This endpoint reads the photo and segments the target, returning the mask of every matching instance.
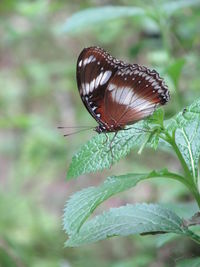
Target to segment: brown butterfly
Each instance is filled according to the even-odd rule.
[[[116,59],[101,48],[97,47],[90,47],[83,49],[79,56],[77,63],[77,82],[80,95],[83,102],[88,111],[94,118],[97,121],[98,125],[95,129],[98,133],[117,132],[125,127],[126,125],[133,124],[142,119],[152,114],[159,105],[163,105],[168,102],[170,97],[168,88],[164,82],[164,81],[155,70],[151,70],[143,66],[135,64],[128,64]]]

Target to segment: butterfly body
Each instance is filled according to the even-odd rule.
[[[77,82],[80,95],[83,102],[88,111],[94,118],[97,121],[98,125],[95,129],[98,133],[107,132],[116,132],[125,128],[126,125],[133,124],[142,119],[151,115],[159,105],[163,105],[169,101],[169,91],[163,80],[155,70],[151,70],[143,66],[135,64],[128,64],[113,57],[101,48],[97,47],[90,47],[84,49],[79,56],[77,63]]]

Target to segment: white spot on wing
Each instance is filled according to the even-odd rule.
[[[97,88],[99,85],[101,79],[103,75],[103,72],[102,72],[97,76],[95,84],[95,88]]]
[[[126,87],[124,88],[119,100],[118,101],[119,103],[125,105],[129,105],[131,102],[132,96],[133,98],[134,93],[130,87]]]
[[[92,110],[94,111],[98,108],[95,106],[91,108],[93,109]]]
[[[78,66],[81,67],[82,65],[82,61],[81,59]]]
[[[83,95],[86,95],[85,86],[84,82],[83,84],[82,82],[81,86],[83,90]]]
[[[130,87],[122,87],[116,88],[116,86],[112,89],[116,89],[114,90],[112,90],[111,94],[113,101],[123,105],[129,105],[134,94],[134,93]]]
[[[108,85],[108,90],[111,91],[112,91],[116,88],[115,84],[111,83]]]
[[[85,66],[90,63],[96,61],[96,58],[95,57],[91,55],[89,58],[84,59],[83,64],[83,66]]]
[[[148,109],[154,106],[154,104],[152,102],[145,99],[141,97],[139,97],[136,95],[135,95],[132,100],[131,106],[129,106],[137,112],[139,112],[143,110]]]
[[[155,81],[150,85],[155,86],[157,85],[157,82]]]
[[[88,64],[92,61],[93,57],[92,54],[88,59],[87,64]]]
[[[84,66],[87,64],[88,60],[88,58],[86,58],[85,60],[84,58],[83,65]]]
[[[85,91],[88,96],[90,88],[89,86],[89,83],[86,83],[85,86]]]
[[[95,85],[95,79],[93,79],[90,83],[89,90],[91,93],[94,89]]]
[[[131,87],[121,87],[115,88],[117,87],[113,84],[111,84],[110,86],[109,84],[108,90],[111,91],[111,96],[113,101],[116,102],[121,105],[129,106],[130,109],[132,109],[136,112],[140,112],[146,109],[154,109],[154,103],[143,98],[135,93],[134,92]]]
[[[105,84],[109,79],[111,77],[112,71],[106,71],[103,75],[102,80],[101,78],[100,85],[101,85]]]

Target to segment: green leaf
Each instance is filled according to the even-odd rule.
[[[61,31],[66,33],[71,32],[78,32],[84,30],[88,30],[88,27],[92,27],[96,24],[107,22],[107,21],[124,17],[147,16],[151,19],[152,17],[149,12],[151,8],[151,13],[155,14],[155,9],[150,7],[146,10],[140,7],[132,6],[103,6],[105,7],[89,8],[83,10],[73,14],[66,22],[62,27]],[[160,9],[164,11],[166,14],[171,15],[176,11],[182,8],[199,4],[199,0],[192,0],[190,1],[184,0],[180,1],[176,1],[160,5]]]
[[[115,137],[115,133],[105,134],[97,134],[89,141],[84,145],[79,150],[72,159],[67,175],[68,179],[79,176],[79,175],[105,169],[110,167],[113,164],[117,162],[124,157],[129,153],[131,149],[139,149],[138,153],[142,151],[147,144],[155,136],[155,141],[151,146],[156,149],[159,141],[159,137],[158,135],[161,127],[163,127],[164,112],[162,108],[159,108],[147,119],[134,124],[133,126],[129,126],[124,130],[119,131]]]
[[[156,135],[155,133],[149,141],[150,147],[151,147],[155,150],[156,150],[159,144],[159,138],[160,140],[159,135],[157,132]]]
[[[182,155],[184,160],[188,167],[189,171],[195,182],[197,185],[198,173],[198,165],[200,154],[200,99],[197,99],[193,104],[186,108],[176,116],[167,122],[167,130],[175,134],[175,142]]]
[[[99,205],[104,201],[110,197],[118,193],[126,190],[136,185],[140,181],[147,178],[148,174],[129,174],[125,175],[108,177],[104,183],[98,187],[90,187],[74,194],[66,204],[64,215],[64,228],[69,235],[74,234],[74,232],[78,232],[79,229],[84,222],[92,213],[96,208]]]
[[[196,257],[198,258],[185,259],[177,262],[176,267],[189,267],[187,266],[194,267],[199,267],[200,265],[200,257]]]
[[[187,228],[184,228],[182,219],[173,212],[159,205],[155,204],[137,204],[133,205],[128,205],[117,208],[110,209],[109,211],[97,216],[84,224],[78,233],[70,237],[66,244],[68,246],[72,246],[72,247],[90,243],[105,239],[109,237],[116,236],[125,236],[135,234],[142,234],[165,233],[188,234]]]
[[[71,32],[80,31],[84,29],[89,29],[87,28],[92,26],[92,27],[96,24],[123,17],[134,16],[141,16],[145,15],[145,12],[143,8],[137,7],[114,6],[103,6],[105,7],[93,8],[89,8],[78,12],[74,14],[67,20],[62,29],[62,32]]]
[[[156,125],[158,127],[158,131],[155,131],[149,138],[148,142],[153,149],[156,150],[159,144],[160,138],[159,133],[160,135],[160,131],[163,127],[164,115],[164,111],[162,108],[158,108],[151,117],[146,120],[147,124],[151,124],[153,126],[154,124],[155,128],[153,129],[156,129]],[[148,126],[149,128],[149,125]]]
[[[148,123],[154,124],[157,125],[163,126],[164,114],[164,110],[162,108],[158,108],[153,114],[153,115],[149,117],[146,121]]]
[[[184,8],[193,6],[197,5],[198,7],[200,4],[199,0],[189,0],[191,1],[185,0],[180,0],[178,1],[169,1],[163,5],[163,7],[164,11],[168,14],[172,14],[178,10]]]
[[[191,122],[195,120],[199,120],[200,118],[200,98],[197,99],[197,100],[192,103],[192,104],[185,108],[175,116],[172,118],[164,122],[168,131],[173,132],[175,132],[177,128],[185,127],[186,126]]]
[[[144,140],[147,140],[150,135],[150,133],[146,131],[143,120],[127,130],[123,130],[118,132],[114,138],[114,133],[108,134],[107,135],[103,134],[96,134],[90,141],[83,145],[77,154],[73,157],[67,174],[68,178],[75,177],[85,173],[88,173],[103,169],[108,168],[114,163],[118,161],[129,153],[132,148],[138,148],[142,144]]]
[[[178,147],[189,169],[192,176],[195,180],[197,185],[198,171],[198,165],[200,154],[200,120],[195,120],[197,121],[189,122],[187,126],[180,128],[177,129],[175,135],[175,140]]]
[[[118,193],[126,190],[130,188],[135,186],[138,182],[146,179],[158,177],[169,177],[173,178],[176,175],[167,171],[166,169],[159,171],[153,171],[147,174],[129,174],[125,175],[108,177],[104,183],[97,187],[91,187],[82,190],[76,193],[67,201],[64,214],[64,218],[63,222],[64,224],[64,228],[68,235],[72,235],[77,232],[78,232],[83,223],[84,223],[96,208],[103,202],[112,196]]]
[[[178,84],[182,70],[185,63],[185,59],[181,58],[180,59],[176,59],[170,66],[168,66],[167,70],[166,70],[168,74],[171,78],[176,88],[178,87]]]
[[[186,218],[188,219],[194,215],[194,214],[198,212],[199,209],[197,203],[195,202],[192,202],[188,203],[175,203],[165,204],[164,206],[169,209],[176,213],[179,216],[186,219]]]
[[[176,213],[179,217],[186,219],[190,218],[191,217],[196,213],[197,213],[199,209],[197,204],[196,202],[192,202],[190,203],[176,203],[164,204],[163,206],[171,210]],[[179,238],[181,238],[175,234],[171,233],[169,234],[157,236],[157,247],[160,247],[168,243],[178,239]]]
[[[9,248],[11,247],[3,247],[6,245],[1,245],[0,248],[0,266],[13,267],[17,267],[20,265],[16,263],[16,257],[12,250]],[[10,252],[11,250],[12,253],[8,253],[8,251]],[[5,240],[2,240],[2,244],[3,242]],[[22,264],[24,263],[19,263]]]

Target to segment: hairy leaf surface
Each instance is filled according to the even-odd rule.
[[[191,175],[196,183],[198,178],[198,165],[200,154],[200,99],[198,99],[192,104],[186,108],[176,116],[167,122],[168,123],[167,130],[175,134],[175,140],[176,144],[180,151],[187,165]]]
[[[136,204],[134,205],[128,205],[117,208],[110,209],[109,211],[97,216],[84,224],[78,233],[70,237],[66,244],[68,246],[77,246],[94,242],[105,239],[109,237],[116,236],[125,236],[135,234],[147,234],[166,233],[187,234],[187,228],[184,228],[182,219],[173,212],[159,205],[155,204]]]
[[[139,182],[143,180],[152,178],[161,177],[172,177],[175,175],[169,172],[165,169],[160,171],[152,171],[151,173],[141,174],[129,174],[125,175],[108,177],[104,183],[97,187],[91,187],[82,190],[76,193],[67,201],[64,214],[64,218],[63,222],[64,224],[64,228],[68,235],[71,235],[79,231],[79,230],[82,225],[88,218],[97,207],[104,201],[120,192],[124,191],[135,186]]]
[[[143,121],[136,124],[129,129],[125,130],[119,131],[115,137],[113,133],[109,134],[96,134],[93,138],[80,148],[79,152],[73,157],[68,172],[68,178],[75,177],[85,173],[88,173],[103,169],[108,168],[114,163],[118,161],[129,153],[131,149],[136,148],[138,149],[140,145],[145,141],[143,140],[148,140],[150,133],[145,131],[146,129]]]

